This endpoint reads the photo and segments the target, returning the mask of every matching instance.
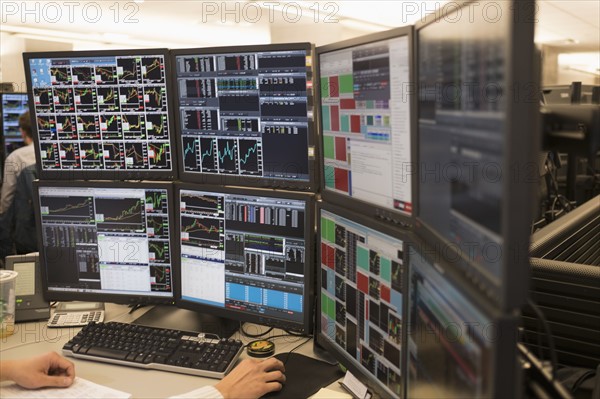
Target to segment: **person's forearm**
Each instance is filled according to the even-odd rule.
[[[0,381],[3,381],[12,380],[12,378],[10,372],[14,367],[13,365],[14,361],[7,360],[5,361],[0,361]]]

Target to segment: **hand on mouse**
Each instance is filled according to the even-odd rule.
[[[283,363],[274,357],[263,361],[252,359],[247,359],[243,361],[218,383],[214,386],[221,393],[225,399],[236,399],[240,398],[253,399],[261,397],[269,392],[281,390],[286,378],[284,374],[285,369]]]

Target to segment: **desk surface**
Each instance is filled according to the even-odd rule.
[[[215,384],[218,380],[212,379],[161,371],[147,370],[79,359],[68,358],[75,363],[76,375],[102,385],[130,393],[136,398],[151,398],[166,397],[187,392],[202,386]],[[64,328],[54,329],[46,327],[46,321],[17,324],[13,335],[0,339],[0,359],[5,360],[29,357],[52,351],[60,353],[63,345],[78,332],[81,328]],[[136,311],[132,315],[128,314],[129,308],[123,305],[106,304],[105,321],[131,322],[142,315],[148,308],[144,308]],[[288,352],[306,339],[297,337],[284,337],[275,339],[276,347],[276,353]],[[293,352],[312,357],[313,343],[312,340]],[[336,381],[327,388],[343,392]],[[233,338],[241,339],[245,344],[251,340],[236,334]],[[288,378],[288,383],[294,383],[293,379]],[[244,352],[240,359],[248,357]]]

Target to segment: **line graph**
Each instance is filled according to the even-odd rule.
[[[117,74],[119,81],[132,82],[141,82],[138,75],[139,63],[138,65],[139,59],[137,58],[117,58]]]
[[[147,215],[147,232],[150,237],[161,238],[169,238],[168,223],[168,219],[162,216],[152,215]]]
[[[71,82],[71,72],[70,67],[51,67],[50,70],[51,80],[52,84],[59,85],[63,84],[67,84]]]
[[[165,94],[166,90],[164,87],[156,86],[145,86],[144,89],[144,103],[146,111],[166,111]]]
[[[146,114],[146,124],[147,134],[149,138],[160,139],[164,139],[168,138],[168,116],[165,114]]]
[[[124,149],[122,143],[103,143],[103,150],[104,164],[106,169],[125,169]]]
[[[240,155],[240,173],[243,174],[253,174],[251,175],[261,174],[262,168],[262,149],[260,140],[244,139],[239,139]]]
[[[119,97],[117,93],[117,89],[114,87],[97,87],[97,92],[98,106],[99,110],[104,111],[120,111],[119,101]]]
[[[42,169],[46,170],[47,169],[51,169],[60,168],[59,156],[58,151],[58,145],[55,143],[45,143],[41,142],[40,145],[40,153],[41,157]]]
[[[237,174],[238,170],[237,161],[237,145],[235,139],[219,139],[217,144],[218,150],[219,172],[224,173],[230,173]]]
[[[68,88],[54,88],[53,92],[54,96],[54,107],[57,112],[69,112],[74,111],[74,101],[73,96],[72,89]]]
[[[199,170],[196,153],[199,140],[195,137],[183,136],[182,139],[183,140],[184,168],[187,171],[197,171]]]
[[[122,128],[125,139],[145,139],[146,135],[144,115],[136,114],[122,114]]]
[[[95,169],[103,167],[103,156],[101,147],[99,143],[85,143],[80,143],[81,158],[82,168],[87,169]]]
[[[37,121],[38,133],[40,140],[56,140],[56,124],[54,118],[51,116],[37,116]]]
[[[119,87],[119,100],[121,111],[139,111],[143,110],[143,106],[142,101],[143,96],[140,93],[137,87],[125,86],[127,87]]]
[[[92,197],[78,196],[61,197],[55,196],[48,196],[40,195],[40,208],[43,221],[49,223],[71,223],[75,222],[89,224],[94,218],[92,202]]]
[[[171,282],[170,279],[170,275],[171,275],[169,267],[154,265],[150,265],[150,275],[153,280],[154,281],[150,283],[154,286],[165,286],[161,289],[169,290]],[[153,290],[157,290],[154,288],[153,286]]]
[[[102,133],[102,138],[106,140],[117,139],[123,139],[121,120],[121,114],[100,114],[100,129]]]
[[[166,143],[148,143],[148,157],[150,161],[150,166],[154,168],[166,168],[170,166],[170,146],[168,142]]]
[[[114,66],[96,66],[96,71],[95,69],[96,74],[95,79],[97,85],[117,84],[117,68]]]
[[[223,221],[219,219],[209,218],[197,218],[185,216],[182,215],[181,220],[181,234],[182,240],[200,246],[208,244],[211,245],[220,244],[220,236],[223,231]]]
[[[210,138],[201,138],[200,141],[201,166],[203,172],[213,173],[218,171],[217,164],[215,155],[216,139]]]
[[[80,157],[78,144],[75,142],[64,142],[59,144],[59,151],[61,163],[61,168],[80,168]]]
[[[149,241],[148,245],[149,255],[149,260],[154,262],[161,263],[168,263],[170,259],[169,249],[169,245],[168,241]]]
[[[116,199],[108,198],[96,198],[95,203],[97,225],[99,230],[110,231],[145,231],[145,227],[143,211],[143,201],[138,198],[120,198]]]
[[[45,113],[54,112],[53,99],[53,94],[51,88],[34,88],[33,91],[34,97],[34,101],[36,113]]]
[[[144,57],[141,59],[142,63],[142,73],[144,81],[149,82],[164,82],[164,63],[162,57]]]
[[[98,112],[98,107],[96,93],[95,89],[90,87],[84,88],[74,88],[75,99],[75,103],[77,107],[77,111],[82,112]]]
[[[145,168],[147,165],[147,155],[144,143],[125,143],[125,156],[126,164],[127,168]]]
[[[145,208],[147,212],[151,213],[155,212],[160,213],[167,213],[167,195],[165,191],[160,190],[158,191],[146,191],[146,196],[145,201],[146,205]]]
[[[180,197],[182,208],[185,203],[185,211],[181,210],[186,213],[203,214],[211,214],[216,215],[223,212],[224,208],[224,197],[220,196],[216,196],[200,193],[196,193],[189,191],[182,191]]]
[[[72,80],[74,84],[90,84],[94,83],[94,67],[84,67],[81,66],[77,67],[72,67]]]

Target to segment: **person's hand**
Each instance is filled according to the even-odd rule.
[[[215,386],[221,393],[225,399],[243,399],[241,398],[253,399],[261,397],[267,393],[281,390],[286,378],[284,374],[285,369],[283,363],[274,357],[263,361],[252,359],[247,359],[243,361],[218,383]]]
[[[44,387],[68,387],[73,383],[75,375],[74,364],[55,352],[50,352],[43,355],[31,358],[19,360],[13,360],[2,362],[2,369],[3,379],[10,380],[25,388],[32,389]]]

